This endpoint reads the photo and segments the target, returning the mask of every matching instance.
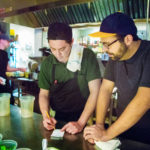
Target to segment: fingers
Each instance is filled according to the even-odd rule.
[[[2,84],[3,83],[1,79],[0,80],[0,84]]]
[[[53,118],[48,118],[44,119],[46,122],[54,126],[56,126],[54,125],[58,122]]]
[[[62,131],[66,131],[66,130],[69,126],[68,122],[66,125],[65,124],[61,130]]]
[[[45,121],[43,121],[43,123],[44,127],[48,130],[53,130],[54,128],[54,126]]]
[[[18,67],[19,71],[26,72],[26,68],[19,68]]]
[[[53,123],[57,121],[54,119],[54,120],[46,118],[43,120],[43,123],[44,127],[48,130],[53,130],[55,127],[55,123]]]
[[[94,131],[95,127],[93,126],[89,126],[91,127],[87,127],[84,129],[83,136],[86,136],[86,134],[92,134]]]
[[[87,141],[92,144],[95,144],[94,139],[88,139]]]
[[[95,142],[94,143],[95,137],[94,135],[90,133],[85,133],[84,131],[84,136],[83,134],[84,139],[88,141],[89,143],[94,144]]]
[[[94,142],[94,136],[91,134],[86,134],[84,137],[84,139],[88,141],[88,140],[91,141],[93,140]]]
[[[56,119],[51,117],[51,120],[54,125],[58,122],[55,120]]]
[[[91,133],[92,127],[94,127],[94,125],[93,125],[89,127],[86,127],[83,132],[83,135],[84,139],[88,141],[89,143],[94,144],[94,142],[95,144],[94,139]]]
[[[95,137],[95,134],[96,136],[97,132],[95,128],[97,127],[93,126],[89,126],[91,127],[87,127],[84,129],[83,136],[85,139],[85,140],[93,139],[94,141]],[[89,140],[91,141],[93,140]],[[98,132],[98,134],[99,134],[99,133]]]
[[[1,85],[5,85],[6,82],[5,79],[0,77],[0,83]]]
[[[90,129],[90,127],[87,127],[84,129],[83,136],[85,139],[86,135],[91,134]]]
[[[64,126],[61,130],[61,131],[65,131],[71,134],[75,134],[82,131],[82,127],[76,122],[70,122]]]
[[[103,137],[104,139],[106,132],[105,134],[105,130],[104,130],[99,127],[95,126],[90,126],[92,127],[86,127],[84,130],[83,136],[85,139],[86,140],[93,139],[95,141],[102,140],[103,142]]]

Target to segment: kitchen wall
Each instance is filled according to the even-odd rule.
[[[14,55],[10,57],[11,65],[13,67],[28,67],[28,62],[32,60],[28,58],[31,56],[32,57],[41,57],[42,55],[41,51],[39,51],[40,48],[45,47],[49,47],[47,39],[47,29],[49,28],[36,28],[36,29],[24,26],[13,24],[7,25],[9,24],[3,23],[7,30],[5,31],[9,31],[9,28],[14,30],[15,34],[15,39],[17,35],[18,36],[18,40],[15,42],[11,43],[11,45],[10,52],[14,52],[15,55]],[[92,38],[88,36],[88,34],[99,31],[99,27],[98,26],[96,27],[77,28],[73,28],[73,34],[74,42],[77,43],[84,43],[88,44],[90,43],[94,44],[101,39],[97,38]],[[146,22],[137,22],[135,23],[138,29],[138,34],[141,39],[147,39],[146,34]],[[14,59],[16,59],[16,63],[14,63]]]
[[[43,38],[43,33],[42,28],[39,28],[35,29],[35,33],[34,31],[35,35],[34,37],[35,43],[34,56],[37,57],[43,56],[42,55],[41,51],[39,51],[39,48],[43,47],[42,46],[43,40],[42,36]]]
[[[74,42],[77,43],[87,43],[89,40],[92,44],[93,43],[97,40],[99,39],[95,38],[90,38],[88,35],[88,34],[99,31],[99,27],[85,27],[87,28],[83,27],[85,28],[73,28],[73,34]],[[136,24],[138,31],[138,36],[142,39],[147,39],[146,34],[146,22],[138,22],[134,23]],[[47,29],[43,31],[43,38],[42,36],[43,41],[42,46],[44,47],[48,47],[47,36],[47,31],[46,31]]]
[[[19,64],[23,65],[27,65],[27,61],[26,61],[29,56],[39,57],[43,55],[42,54],[39,50],[39,48],[45,47],[49,47],[47,39],[47,30],[48,29],[44,30],[41,28],[36,28],[36,29],[18,25],[14,24],[10,24],[10,29],[13,29],[15,32],[15,36],[18,35],[18,40],[15,46],[17,47],[16,55],[18,59],[17,62],[17,67]],[[93,43],[100,38],[97,39],[89,37],[88,34],[98,31],[99,31],[99,27],[89,27],[85,28],[73,28],[73,34],[74,42],[77,43],[86,43],[90,41],[92,43]],[[141,39],[146,39],[146,22],[137,22],[135,23],[138,29],[138,34]]]
[[[10,52],[12,52],[14,56],[13,55],[12,62],[14,58],[15,60],[16,58],[16,64],[12,63],[11,62],[12,67],[27,67],[29,59],[27,58],[30,56],[34,56],[35,54],[35,29],[33,28],[22,26],[14,24],[10,24],[10,29],[14,30],[15,34],[14,36],[16,36],[13,38],[17,38],[17,41],[12,43],[11,44]]]

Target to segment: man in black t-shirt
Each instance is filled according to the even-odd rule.
[[[126,15],[122,13],[117,12],[106,17],[103,21],[101,25],[100,32],[93,33],[91,36],[96,37],[101,37],[101,41],[103,45],[103,50],[109,54],[110,59],[107,65],[104,77],[100,91],[98,99],[97,106],[96,125],[90,127],[86,127],[84,131],[84,138],[93,144],[95,140],[107,141],[119,135],[136,140],[141,140],[139,141],[150,143],[150,69],[150,42],[146,41],[140,40],[137,35],[137,29],[132,19]],[[116,86],[118,89],[118,100],[117,111],[118,119],[106,130],[104,127],[105,117],[109,106],[112,93],[113,89]]]
[[[6,71],[10,72],[17,71],[21,71],[25,72],[26,69],[24,68],[13,68],[9,66],[8,62],[9,58],[8,60],[8,55],[6,51],[5,50],[9,47],[10,43],[10,40],[8,36],[4,34],[0,34],[0,93],[7,93],[5,92],[11,93],[11,89],[10,88],[9,83],[6,76]],[[13,103],[12,100],[11,103]]]

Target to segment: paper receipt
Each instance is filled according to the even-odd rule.
[[[62,138],[64,135],[64,130],[63,133],[60,129],[56,129],[52,132],[51,137],[60,138]]]

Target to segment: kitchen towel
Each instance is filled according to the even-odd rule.
[[[67,64],[67,69],[73,72],[76,72],[78,69],[80,72],[81,68],[81,65],[83,53],[84,47],[78,44],[73,44],[69,58]]]
[[[106,142],[99,141],[95,141],[96,146],[100,148],[102,150],[115,150],[120,144],[121,146],[121,143],[119,139],[113,139],[111,140],[110,140]]]

